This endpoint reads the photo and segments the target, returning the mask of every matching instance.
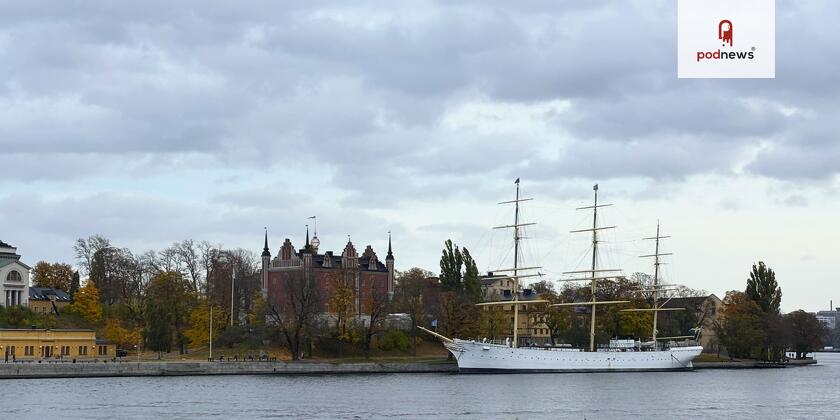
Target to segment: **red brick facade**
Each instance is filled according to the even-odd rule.
[[[328,304],[332,296],[334,285],[343,275],[348,276],[354,290],[356,313],[363,313],[367,304],[373,296],[391,298],[394,290],[394,261],[389,238],[389,249],[384,263],[380,261],[370,245],[362,255],[358,255],[352,242],[347,243],[341,255],[337,256],[331,251],[321,254],[316,247],[310,246],[307,233],[307,245],[296,251],[287,237],[277,254],[273,258],[268,248],[267,235],[262,257],[262,286],[268,306],[280,307],[288,301],[289,288],[308,284],[314,287],[318,297],[317,301],[321,312],[329,312]]]

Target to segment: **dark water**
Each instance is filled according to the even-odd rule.
[[[304,419],[361,418],[393,418],[539,419],[544,418],[598,419],[605,418],[670,418],[840,419],[840,354],[817,354],[820,365],[799,368],[752,370],[730,370],[660,373],[501,375],[405,374],[363,376],[314,376],[298,377],[264,376],[173,377],[169,378],[103,378],[0,381],[0,417],[4,419],[57,418],[101,419],[154,418],[300,418]]]

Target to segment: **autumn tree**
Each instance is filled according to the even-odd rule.
[[[130,348],[136,345],[140,342],[141,332],[139,328],[129,329],[124,327],[117,318],[110,318],[106,323],[104,334],[104,338],[115,343],[120,348]]]
[[[761,307],[745,293],[738,291],[729,291],[724,299],[724,306],[719,318],[714,324],[714,328],[720,343],[727,351],[730,357],[748,358],[760,356],[764,342],[766,338],[765,324],[763,320]]]
[[[330,284],[332,291],[328,304],[330,312],[334,314],[336,318],[336,337],[340,340],[346,341],[350,340],[352,335],[351,330],[352,319],[355,313],[355,282],[358,271],[350,267],[342,267],[331,273]]]
[[[199,346],[208,345],[210,338],[210,305],[204,302],[194,307],[189,313],[188,322],[189,326],[185,332],[186,337],[192,345]],[[228,327],[228,314],[221,308],[213,308],[212,315],[213,333],[216,338]]]
[[[59,289],[63,291],[69,291],[71,290],[75,273],[70,265],[65,263],[49,263],[45,261],[41,261],[35,264],[32,274],[32,280],[35,287],[39,287]]]
[[[431,272],[415,267],[398,274],[396,280],[397,284],[395,292],[395,301],[397,310],[407,314],[411,322],[411,351],[412,355],[416,355],[417,332],[417,327],[422,322],[425,315],[425,301],[424,297],[428,283],[427,279],[433,276]]]
[[[83,287],[77,292],[69,309],[91,323],[95,323],[99,321],[102,315],[102,309],[99,300],[99,292],[93,281],[88,280],[84,287]]]

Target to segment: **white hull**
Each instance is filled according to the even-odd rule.
[[[593,372],[689,370],[693,368],[692,360],[702,352],[702,346],[676,347],[667,350],[651,351],[607,351],[585,352],[578,349],[560,348],[539,348],[529,347],[513,348],[502,345],[455,339],[444,344],[456,359],[461,372],[469,373],[494,372],[502,373],[523,372]]]

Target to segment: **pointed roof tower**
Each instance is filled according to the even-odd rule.
[[[264,247],[262,255],[264,257],[270,257],[271,254],[270,253],[268,246],[267,232],[267,228],[263,228],[265,229],[265,238]]]
[[[392,252],[391,239],[391,233],[389,230],[389,235],[388,250],[386,258],[386,261],[390,260],[394,260],[394,257]]]

